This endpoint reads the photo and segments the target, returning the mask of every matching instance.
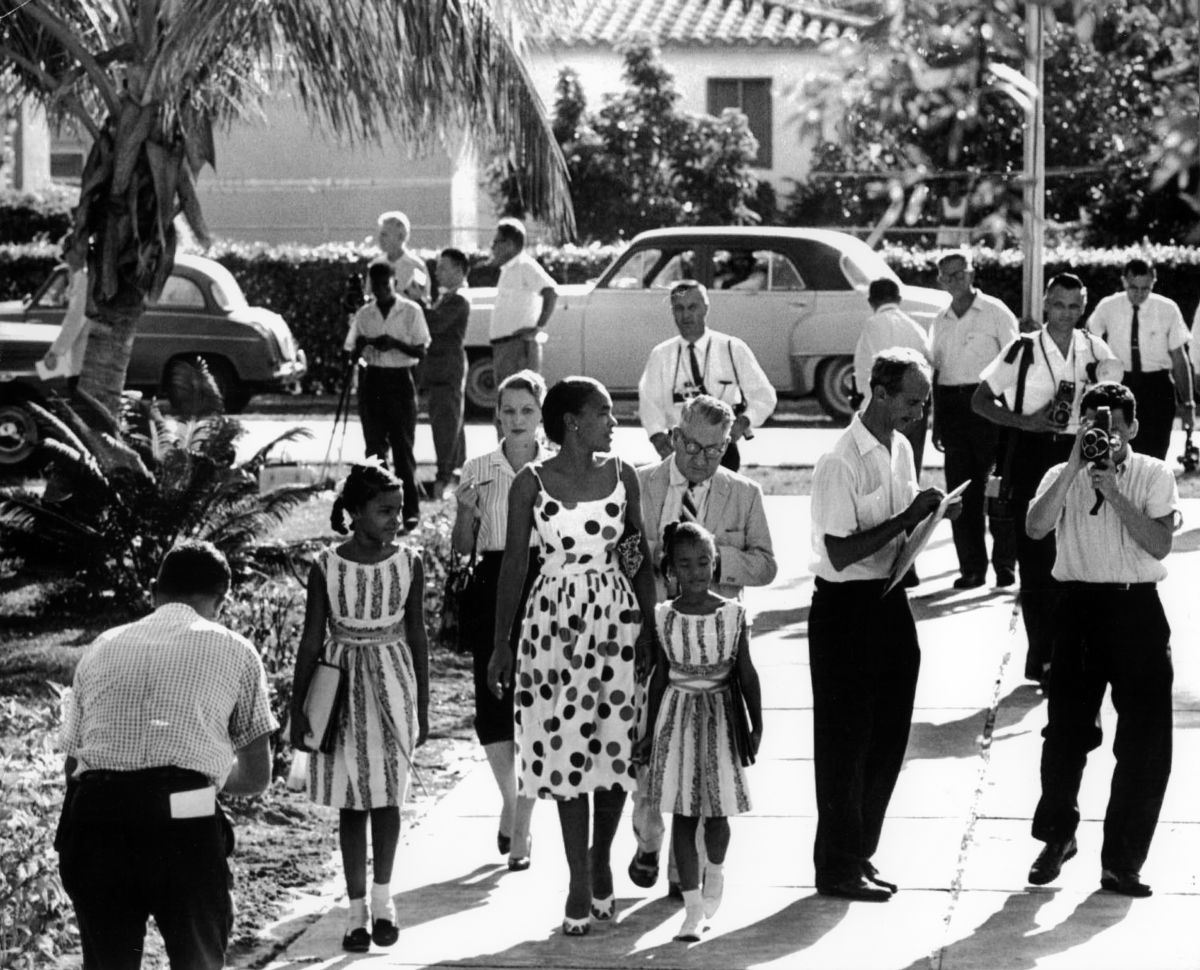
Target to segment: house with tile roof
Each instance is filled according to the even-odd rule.
[[[675,77],[684,110],[717,114],[729,106],[743,110],[759,142],[758,173],[779,187],[805,172],[807,153],[799,138],[799,105],[790,94],[805,76],[820,69],[838,40],[853,43],[879,16],[872,0],[568,0],[558,15],[545,19],[525,53],[530,73],[548,110],[552,109],[559,70],[570,66],[578,75],[591,108],[601,107],[603,96],[623,89],[621,45],[636,38],[647,38],[660,49],[663,62]],[[312,243],[360,240],[373,233],[376,214],[389,209],[404,209],[413,221],[412,245],[421,247],[486,245],[495,220],[491,201],[479,178],[487,160],[479,160],[465,137],[458,150],[412,160],[399,142],[352,150],[311,129],[294,95],[284,88],[265,109],[266,121],[244,121],[217,135],[217,171],[204,170],[197,185],[209,227],[217,235],[231,239]],[[81,171],[86,144],[60,139],[50,156],[57,171]]]

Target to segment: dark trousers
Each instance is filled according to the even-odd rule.
[[[421,374],[422,382],[428,393],[428,412],[436,458],[436,478],[442,482],[450,482],[454,471],[462,465],[465,459],[465,439],[463,423],[466,363],[465,355],[460,353],[455,359],[427,358],[422,367]]]
[[[419,496],[417,487],[414,445],[417,420],[417,395],[411,367],[388,368],[367,366],[360,373],[358,399],[359,411],[367,457],[377,456],[387,462],[389,446],[392,452],[393,469],[403,484],[403,517],[407,523],[419,518]]]
[[[1043,666],[1051,663],[1054,653],[1055,617],[1062,586],[1052,575],[1056,554],[1056,544],[1053,531],[1041,540],[1030,539],[1026,530],[1026,514],[1042,478],[1051,467],[1068,459],[1074,439],[1074,435],[1015,432],[1016,438],[1013,465],[1012,505],[1015,525],[1021,608],[1028,644],[1024,673],[1028,679],[1041,680]]]
[[[1161,459],[1166,459],[1170,443],[1170,436],[1176,413],[1174,382],[1169,371],[1161,370],[1153,372],[1126,373],[1122,381],[1133,393],[1137,405],[1138,435],[1129,443],[1135,451]]]
[[[830,582],[817,578],[809,620],[810,666],[813,692],[814,762],[818,818],[814,855],[816,884],[820,887],[858,876],[877,848],[886,811],[903,762],[908,738],[920,660],[915,625],[904,590],[899,586],[883,597],[883,581]]]
[[[232,829],[218,806],[215,816],[172,820],[169,809],[170,794],[211,784],[197,773],[168,768],[133,772],[89,772],[68,786],[55,846],[60,854],[59,868],[64,888],[72,900],[80,930],[84,970],[135,970],[140,966],[147,919],[153,915],[164,941],[172,970],[215,970],[224,966],[224,955],[232,926],[231,875],[226,859],[233,849]]]
[[[988,560],[985,536],[986,482],[996,466],[1000,428],[973,411],[971,399],[977,385],[938,386],[934,388],[936,432],[944,448],[946,485],[948,491],[967,481],[971,482],[962,494],[962,513],[951,525],[960,573],[986,575]],[[1017,557],[1015,528],[1012,519],[988,518],[993,541],[991,562],[996,573],[1014,571]]]
[[[1170,629],[1154,586],[1121,590],[1105,585],[1066,584],[1057,615],[1056,651],[1050,679],[1048,721],[1045,729],[1041,763],[1042,794],[1033,819],[1032,835],[1042,841],[1063,841],[1074,835],[1080,818],[1077,797],[1088,752],[1100,747],[1103,737],[1099,713],[1106,687],[1110,685],[1118,718],[1113,749],[1116,760],[1105,819],[1101,864],[1105,869],[1138,872],[1147,857],[1172,766],[1172,666],[1169,643]]]

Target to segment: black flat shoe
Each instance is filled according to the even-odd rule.
[[[371,942],[371,936],[365,927],[355,927],[344,934],[342,941],[342,947],[345,952],[364,953],[369,951]]]
[[[1028,877],[1029,883],[1040,886],[1050,883],[1060,875],[1062,865],[1068,860],[1075,856],[1077,852],[1077,843],[1073,837],[1065,841],[1055,841],[1047,842],[1030,869]]]
[[[891,899],[892,893],[886,889],[869,882],[866,877],[861,875],[851,876],[834,883],[819,883],[816,888],[819,894],[858,901],[877,902],[886,902]]]
[[[1153,892],[1150,886],[1140,881],[1140,874],[1135,872],[1103,870],[1100,885],[1104,890],[1136,898],[1145,898],[1151,896]]]
[[[898,892],[898,885],[882,878],[878,871],[872,863],[868,861],[863,864],[863,873],[866,880],[872,884],[888,891],[889,893],[894,894]]]
[[[985,582],[985,578],[983,574],[973,573],[965,573],[953,582],[953,588],[961,590],[978,588],[983,586]]]
[[[511,837],[498,831],[496,840],[499,853],[503,855],[508,855],[511,850]]]
[[[373,923],[371,939],[377,946],[386,947],[392,946],[397,941],[399,934],[398,927],[391,921],[384,919],[375,919]]]
[[[631,881],[636,885],[642,888],[652,888],[657,880],[659,872],[659,854],[655,852],[644,852],[638,851],[633,858],[628,867],[628,874]]]

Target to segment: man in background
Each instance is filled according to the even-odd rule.
[[[437,301],[425,310],[425,320],[432,340],[420,367],[421,381],[428,393],[428,410],[436,458],[436,475],[433,488],[433,498],[439,501],[465,458],[465,441],[463,424],[465,383],[467,360],[464,345],[470,310],[469,302],[458,291],[464,283],[469,267],[467,256],[459,249],[447,248],[439,256],[435,272],[440,291]]]
[[[378,229],[377,242],[383,254],[372,262],[387,262],[394,270],[396,291],[418,302],[429,299],[430,289],[428,272],[424,261],[406,248],[410,233],[410,221],[404,212],[396,210],[382,213],[377,220]]]
[[[524,225],[518,220],[506,217],[498,223],[492,243],[493,263],[501,268],[490,326],[494,380],[497,387],[504,379],[521,370],[528,369],[540,373],[542,368],[541,339],[556,304],[557,294],[554,281],[526,250],[526,233]]]

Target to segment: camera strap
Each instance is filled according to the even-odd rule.
[[[1011,345],[1004,361],[1010,364],[1020,354],[1014,398],[1013,414],[1021,414],[1023,405],[1028,372],[1033,362],[1034,352],[1032,335],[1022,335]],[[1006,493],[1011,490],[1013,465],[1017,441],[1017,431],[1013,428],[1002,428],[998,469],[1001,480],[1001,490]]]

